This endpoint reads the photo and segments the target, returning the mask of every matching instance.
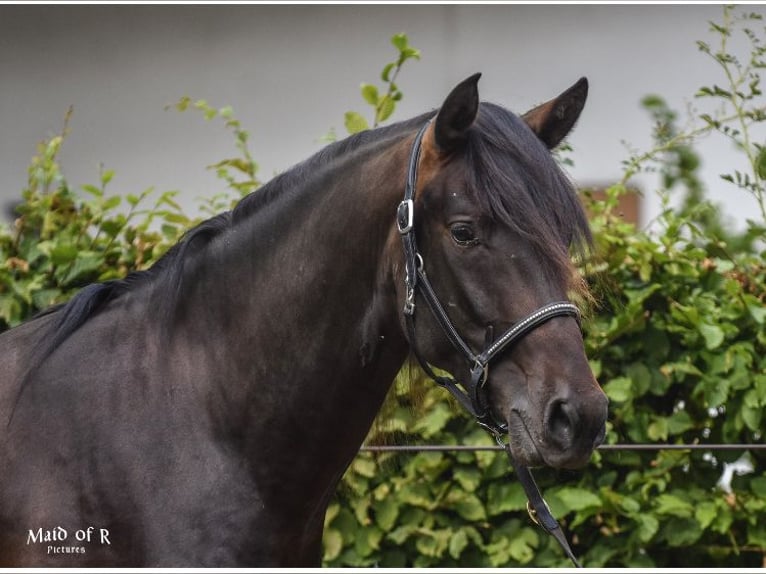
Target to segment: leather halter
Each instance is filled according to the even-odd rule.
[[[414,228],[415,222],[414,202],[419,161],[423,136],[432,121],[428,121],[417,133],[410,153],[404,198],[397,208],[396,221],[404,248],[406,297],[403,310],[410,347],[417,360],[427,375],[450,392],[466,410],[472,414],[480,425],[490,432],[505,450],[528,497],[527,509],[533,520],[556,539],[576,567],[580,566],[566,540],[557,521],[551,514],[528,468],[515,460],[508,445],[504,440],[508,430],[505,422],[497,421],[488,402],[485,384],[487,380],[490,361],[540,325],[555,317],[569,316],[580,322],[580,313],[575,305],[567,301],[553,302],[543,306],[517,322],[495,340],[491,326],[487,331],[484,350],[476,353],[460,334],[451,321],[427,277],[424,260],[417,248]],[[416,295],[420,294],[447,338],[453,346],[466,360],[471,372],[470,382],[460,382],[450,376],[437,375],[420,353],[416,343],[415,321]]]

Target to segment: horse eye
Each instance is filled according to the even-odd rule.
[[[477,239],[474,230],[471,225],[464,223],[458,223],[451,226],[451,235],[454,241],[460,245],[467,246],[477,243]]]

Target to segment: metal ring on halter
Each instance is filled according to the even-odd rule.
[[[472,370],[473,372],[478,368],[480,368],[482,372],[481,377],[475,382],[478,384],[479,388],[483,388],[487,381],[489,372],[489,363],[483,363],[478,360],[477,359]]]

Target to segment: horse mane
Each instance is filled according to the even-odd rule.
[[[126,277],[88,285],[83,288],[67,302],[53,306],[38,313],[36,317],[59,314],[58,319],[38,344],[31,364],[39,366],[73,333],[105,307],[110,302],[126,294],[148,285],[157,285],[162,278],[161,288],[156,292],[159,315],[166,319],[173,313],[172,305],[183,289],[184,263],[202,250],[214,239],[232,227],[246,220],[256,212],[291,193],[295,193],[313,176],[321,172],[327,172],[341,158],[356,150],[363,150],[380,142],[392,141],[421,125],[432,113],[428,113],[411,119],[373,130],[366,130],[329,144],[307,159],[278,175],[255,191],[242,198],[232,210],[223,212],[204,221],[185,232],[176,244],[172,247],[148,269],[130,272]]]
[[[482,102],[474,129],[470,130],[467,145],[468,169],[467,183],[486,204],[497,219],[508,225],[538,248],[550,273],[563,273],[571,265],[567,252],[560,245],[574,244],[577,249],[590,247],[591,238],[587,220],[573,187],[548,152],[522,120],[500,106]],[[177,243],[147,270],[131,272],[124,278],[86,286],[68,302],[43,311],[40,315],[59,314],[58,318],[37,346],[31,365],[39,366],[73,333],[114,300],[148,285],[155,286],[157,314],[166,324],[184,287],[184,264],[219,236],[274,202],[299,192],[313,178],[330,172],[351,153],[371,152],[381,145],[391,145],[421,126],[435,113],[428,112],[417,117],[377,129],[363,131],[329,145],[243,198],[234,208],[204,221],[186,232]]]

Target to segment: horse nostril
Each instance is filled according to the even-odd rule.
[[[593,444],[593,448],[595,449],[603,444],[606,436],[606,429],[605,425],[602,425],[594,440]]]
[[[548,436],[555,444],[559,448],[563,450],[570,448],[575,441],[578,433],[579,416],[576,409],[567,400],[557,399],[549,402],[548,415],[546,421],[546,428]]]

